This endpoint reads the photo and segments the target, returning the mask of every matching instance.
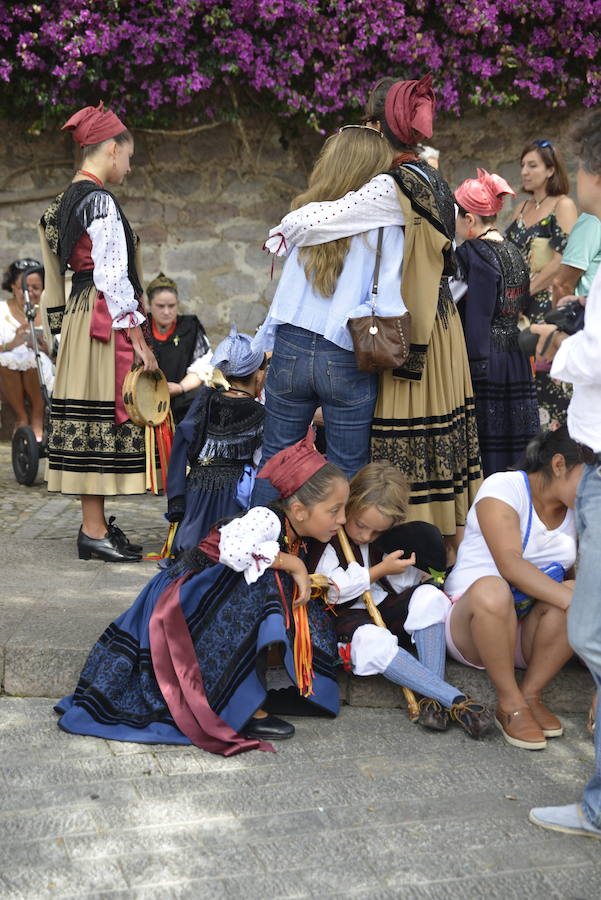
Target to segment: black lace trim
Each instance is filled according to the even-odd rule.
[[[61,275],[65,273],[76,245],[92,221],[98,218],[105,218],[108,214],[111,197],[115,204],[118,216],[124,226],[128,257],[128,276],[136,297],[140,297],[143,292],[135,266],[135,248],[138,240],[114,195],[90,181],[85,180],[73,183],[51,203],[42,216],[41,221],[49,246],[59,258]]]
[[[450,188],[439,172],[421,161],[413,161],[409,163],[404,163],[396,167],[388,173],[392,176],[402,192],[407,196],[413,209],[425,218],[435,228],[452,242],[455,234],[455,208],[453,195]],[[447,276],[455,276],[457,271],[457,263],[452,243],[450,247],[443,251],[444,262],[442,275]]]
[[[186,480],[186,489],[198,492],[215,493],[228,486],[234,487],[244,471],[245,462],[238,460],[229,460],[220,465],[215,465],[209,460],[205,465],[201,460],[192,466]]]
[[[210,457],[217,456],[230,459],[251,459],[254,452],[261,444],[265,412],[264,406],[251,399],[235,399],[224,396],[222,390],[208,388],[204,390],[205,402],[199,402],[195,408],[194,416],[196,440],[189,446],[188,459],[192,467],[200,457]]]

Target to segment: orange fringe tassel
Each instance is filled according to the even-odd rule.
[[[303,697],[307,697],[313,695],[312,684],[314,673],[312,659],[312,649],[306,605],[296,607],[294,604],[298,596],[298,590],[295,583],[292,601],[292,612],[295,628],[293,652],[296,679],[299,691]],[[279,591],[282,604],[286,618],[286,630],[290,628],[290,618],[289,609],[279,574],[276,570],[275,576]]]
[[[166,488],[167,474],[173,441],[175,426],[171,411],[164,422],[157,426],[148,425],[145,429],[146,471],[146,489],[157,495],[161,487]],[[162,486],[159,482],[156,459],[158,453]]]
[[[299,691],[303,697],[310,697],[313,693],[312,684],[314,673],[312,658],[312,647],[309,626],[307,609],[306,605],[293,607],[293,615],[295,624],[294,655],[295,672]],[[296,585],[293,597],[296,598]]]

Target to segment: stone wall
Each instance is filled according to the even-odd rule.
[[[273,293],[281,262],[276,263],[275,280],[270,280],[271,259],[260,249],[269,228],[287,211],[291,198],[303,188],[322,138],[310,132],[283,141],[279,120],[258,115],[257,120],[225,124],[188,134],[137,133],[133,171],[124,185],[116,190],[133,225],[142,238],[144,250],[144,275],[147,282],[161,270],[179,282],[183,311],[198,313],[214,343],[227,332],[231,320],[241,329],[251,332],[262,320]],[[13,124],[3,123],[4,140],[0,148],[0,267],[21,256],[39,256],[35,224],[47,201],[68,183],[76,163],[71,137],[55,132],[35,137],[23,136]],[[498,172],[519,188],[519,153],[525,141],[539,137],[561,142],[571,116],[538,106],[524,106],[517,109],[469,113],[461,119],[440,119],[431,142],[441,150],[442,170],[453,187],[475,171],[476,165]]]

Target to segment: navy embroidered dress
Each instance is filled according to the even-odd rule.
[[[248,508],[254,480],[253,454],[261,447],[265,408],[254,399],[229,397],[219,389],[202,387],[185,417],[176,430],[167,479],[168,507],[168,520],[179,522],[172,549],[174,555],[194,548],[207,535],[214,523],[241,513]],[[186,476],[187,463],[191,468]]]
[[[179,586],[178,601],[167,616],[166,628],[170,627],[176,642],[191,642],[193,665],[187,680],[196,677],[203,688],[211,713],[237,733],[266,699],[265,673],[268,644],[282,644],[284,664],[292,683],[296,684],[293,654],[294,624],[292,613],[293,580],[286,573],[267,568],[254,584],[248,584],[243,574],[214,561],[199,549],[155,576],[142,591],[131,608],[112,623],[93,646],[73,695],[63,698],[55,708],[61,715],[58,725],[67,732],[117,740],[150,743],[195,744],[214,751],[213,745],[183,732],[176,722],[177,698],[173,699],[174,687],[185,692],[188,686],[180,675],[180,685],[172,681],[167,692],[157,674],[157,648],[153,644],[154,618],[165,597]],[[334,666],[337,655],[336,636],[324,603],[310,599],[307,609],[313,653],[313,694],[307,699],[333,716],[339,711],[339,695]],[[279,542],[282,550],[287,550],[283,513],[275,511],[282,525]]]
[[[465,242],[456,250],[462,278],[467,284],[467,293],[459,305],[463,321],[475,399],[477,427],[485,478],[498,471],[504,471],[517,461],[529,441],[539,430],[538,402],[529,359],[518,348],[518,319],[528,301],[529,273],[517,247],[509,241],[472,239]]]

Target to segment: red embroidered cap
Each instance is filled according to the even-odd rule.
[[[67,130],[72,132],[73,139],[82,147],[90,146],[115,137],[127,129],[126,125],[122,122],[116,114],[109,110],[104,110],[104,104],[102,100],[97,107],[88,106],[78,111],[63,125],[61,130]]]
[[[497,174],[489,174],[485,169],[477,168],[477,179],[467,179],[455,190],[455,197],[459,205],[468,212],[482,216],[496,215],[503,207],[505,195],[516,197],[515,193],[507,181]]]
[[[268,478],[273,486],[280,494],[282,498],[290,497],[318,471],[327,463],[326,458],[314,448],[314,430],[311,424],[304,438],[290,447],[281,450],[268,461],[257,475],[258,478]]]
[[[391,86],[386,95],[385,102],[385,115],[387,124],[395,136],[405,144],[414,145],[424,138],[432,138],[433,130],[433,120],[435,109],[435,97],[432,87],[432,74],[428,74],[419,80],[398,81]]]

